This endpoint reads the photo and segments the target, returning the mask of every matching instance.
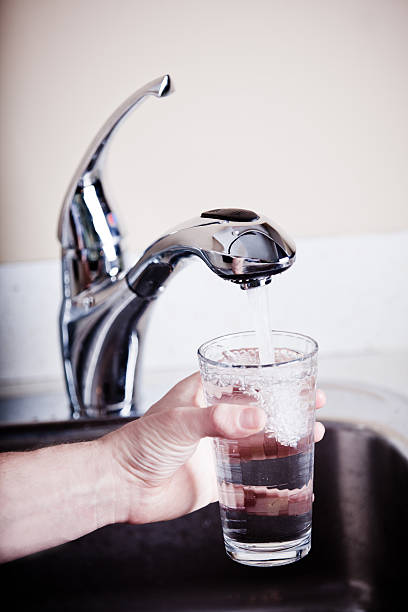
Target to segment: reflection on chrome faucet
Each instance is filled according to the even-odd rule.
[[[126,416],[140,414],[138,399],[144,334],[149,316],[160,289],[165,286],[181,261],[193,255],[202,259],[218,276],[236,283],[245,289],[270,282],[271,276],[289,268],[295,260],[295,245],[276,224],[252,211],[237,209],[223,209],[209,210],[171,230],[148,247],[138,262],[128,271],[124,267],[120,233],[115,215],[108,202],[103,187],[102,173],[107,144],[124,117],[148,96],[165,97],[172,91],[170,77],[166,75],[148,84],[128,98],[109,118],[90,145],[71,182],[60,215],[58,236],[62,246],[62,271],[63,297],[60,314],[60,334],[66,382],[74,417]]]

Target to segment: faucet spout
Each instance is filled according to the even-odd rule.
[[[238,284],[244,289],[269,283],[272,276],[289,268],[295,261],[296,251],[294,243],[276,223],[251,211],[239,209],[217,209],[202,213],[200,217],[192,219],[176,227],[151,245],[144,253],[139,261],[127,274],[127,280],[130,288],[138,295],[144,295],[149,284],[152,297],[164,281],[163,274],[169,276],[180,260],[194,255],[202,259],[212,271],[222,278]]]

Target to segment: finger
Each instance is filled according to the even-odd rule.
[[[248,406],[224,404],[218,404],[210,409],[210,430],[209,437],[218,436],[230,439],[246,437],[264,429],[266,421],[266,414],[259,406]]]
[[[314,440],[315,442],[319,442],[323,437],[325,433],[325,429],[324,425],[320,422],[316,422],[314,428]]]
[[[324,406],[326,402],[326,396],[323,390],[319,389],[317,389],[316,394],[316,408],[318,409]]]

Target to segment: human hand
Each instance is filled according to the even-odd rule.
[[[221,437],[238,440],[250,436],[264,428],[266,415],[259,407],[228,404],[221,404],[206,408],[199,374],[195,373],[177,384],[142,417],[101,438],[97,443],[104,449],[115,490],[115,522],[145,523],[172,519],[200,508],[218,499],[215,470],[210,437]],[[316,422],[314,433],[315,442],[321,440],[324,434],[324,425]],[[316,408],[322,407],[325,402],[324,392],[317,391]]]

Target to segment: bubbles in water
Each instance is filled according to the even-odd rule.
[[[251,365],[259,365],[259,352],[258,348],[253,348],[247,348],[226,350],[222,352],[223,357],[222,361],[226,363],[230,363],[236,365],[248,366]]]
[[[279,368],[271,368],[259,367],[261,382],[258,393],[259,401],[267,416],[266,431],[276,436],[280,443],[287,445],[295,445],[308,432],[309,422],[309,398],[305,398],[300,394],[297,381],[287,385],[279,384]],[[254,354],[258,352],[257,364],[261,365],[281,363],[294,359],[300,354],[283,347],[275,348],[274,343],[270,294],[270,285],[247,289],[249,303],[258,349],[251,349]]]
[[[301,360],[304,355],[301,342],[293,343],[297,350],[288,347],[292,344],[289,336],[279,332],[272,333],[271,312],[268,286],[247,289],[252,321],[252,325],[255,329],[255,335],[237,334],[229,340],[221,338],[213,344],[206,355],[213,363],[204,360],[200,365],[208,403],[222,402],[258,404],[265,412],[267,417],[265,431],[266,435],[273,437],[282,445],[296,447],[300,440],[310,432],[314,416],[314,391],[316,368],[316,358]]]

